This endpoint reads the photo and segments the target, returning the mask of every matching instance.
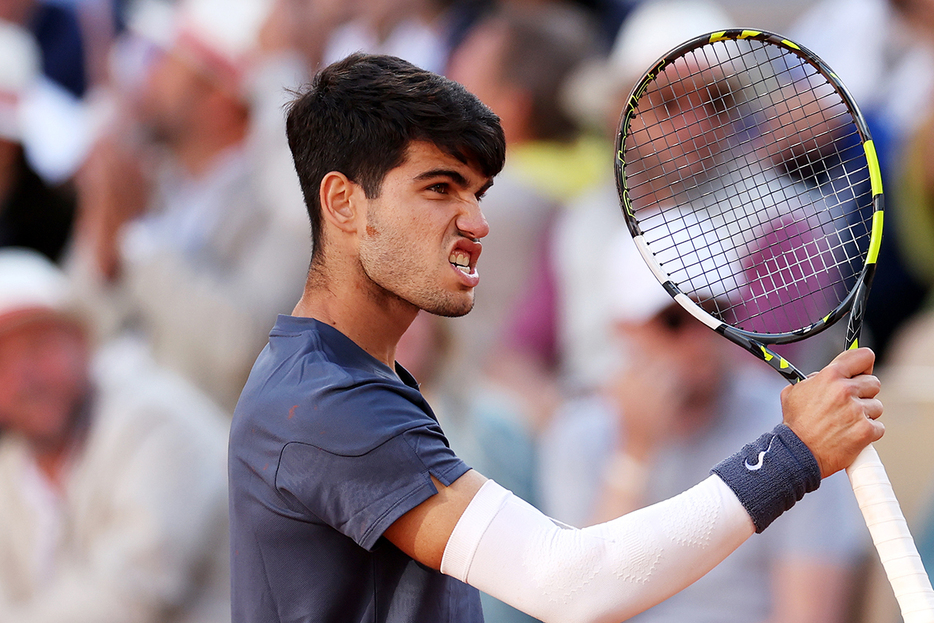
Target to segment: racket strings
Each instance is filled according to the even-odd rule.
[[[871,196],[868,167],[859,132],[843,97],[814,67],[784,48],[754,40],[730,40],[702,46],[666,66],[641,97],[626,135],[625,171],[630,208],[647,244],[663,268],[681,290],[710,309],[724,322],[758,333],[787,333],[805,328],[837,309],[860,276],[871,233]]]

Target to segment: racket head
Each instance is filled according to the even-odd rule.
[[[881,175],[870,133],[855,101],[832,70],[812,52],[778,35],[763,31],[733,29],[700,35],[665,53],[637,82],[620,117],[616,146],[616,182],[626,224],[644,260],[669,294],[702,322],[769,362],[792,382],[804,375],[771,350],[768,346],[796,342],[823,331],[851,311],[846,347],[855,347],[881,240],[883,205]]]

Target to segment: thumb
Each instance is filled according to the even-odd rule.
[[[865,374],[872,374],[875,360],[875,353],[869,348],[863,347],[845,351],[837,356],[827,367],[832,367],[845,378],[851,378]]]

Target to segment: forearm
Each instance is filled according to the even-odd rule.
[[[681,495],[603,524],[580,530],[560,525],[490,481],[477,496],[478,506],[471,505],[451,539],[452,544],[471,540],[470,536],[458,535],[458,530],[471,524],[483,534],[474,551],[459,551],[448,544],[441,570],[543,621],[591,622],[624,620],[669,597],[698,579],[754,533],[754,524],[735,496],[718,477],[713,476]]]
[[[801,448],[787,448],[788,429],[766,435],[717,467],[725,476],[713,476],[678,496],[603,524],[581,530],[560,525],[494,483],[486,483],[463,514],[446,546],[441,571],[472,585],[544,621],[581,622],[616,622],[631,617],[685,588],[715,566],[758,529],[762,529],[813,485],[815,463],[782,481],[775,478],[775,470],[784,470]],[[771,492],[734,476],[737,466],[754,465],[760,451],[768,456],[754,473],[766,484],[774,482]]]

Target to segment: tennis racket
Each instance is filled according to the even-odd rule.
[[[711,33],[685,42],[658,60],[638,81],[621,116],[617,140],[616,181],[625,220],[641,255],[670,296],[704,324],[764,361],[793,384],[807,376],[779,353],[787,346],[815,335],[849,315],[844,348],[857,348],[864,311],[879,252],[883,220],[883,186],[873,143],[859,108],[832,70],[809,50],[773,33],[738,29]],[[934,592],[878,454],[869,445],[847,471],[865,519],[906,623],[934,621]]]

